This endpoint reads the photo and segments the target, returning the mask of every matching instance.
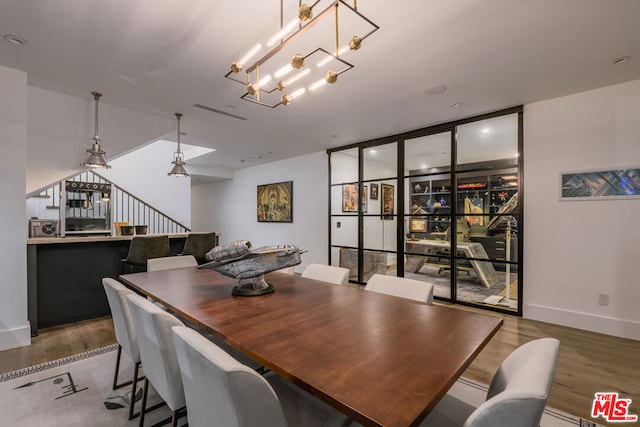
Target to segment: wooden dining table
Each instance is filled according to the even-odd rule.
[[[274,272],[266,275],[266,280],[275,287],[275,293],[250,297],[232,296],[231,291],[237,281],[210,269],[182,268],[170,270],[120,275],[120,280],[137,291],[154,299],[188,321],[215,335],[276,373],[347,415],[365,426],[414,426],[419,424],[435,406],[502,325],[500,318],[439,305],[431,305],[348,286],[336,285],[295,275]]]

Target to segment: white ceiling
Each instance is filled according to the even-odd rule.
[[[525,104],[640,78],[640,0],[621,0],[359,0],[357,10],[381,27],[363,43],[362,49],[344,56],[356,67],[340,76],[338,83],[296,99],[292,105],[271,109],[240,100],[244,87],[225,78],[230,64],[257,42],[272,36],[280,25],[279,0],[190,0],[186,3],[172,0],[0,0],[0,35],[12,34],[24,38],[29,44],[19,47],[0,40],[0,65],[27,71],[29,85],[91,99],[90,91],[103,92],[102,102],[169,118],[182,111],[183,143],[216,148],[215,152],[193,160],[189,163],[234,169],[340,146],[521,104]],[[248,119],[242,120],[195,108],[197,103]],[[424,89],[441,83],[448,89],[440,95],[427,95]],[[612,59],[630,55],[627,63],[613,65]],[[285,13],[291,13],[291,0],[285,0]]]

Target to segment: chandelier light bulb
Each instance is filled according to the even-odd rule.
[[[309,91],[314,91],[323,86],[327,84],[327,82],[325,78],[323,78],[311,84],[308,88]]]
[[[282,39],[292,31],[300,22],[300,18],[295,18],[292,20],[283,27],[269,39],[266,44],[267,47],[271,47],[278,43]]]
[[[322,67],[331,61],[334,57],[332,54],[331,56],[327,56],[321,60],[317,63],[317,67]],[[345,45],[338,49],[338,51],[336,57],[339,57],[349,50],[349,45]]]
[[[290,94],[286,94],[282,95],[281,99],[281,103],[284,105],[290,105],[293,100],[294,99],[300,96],[306,92],[306,88],[302,87]]]
[[[261,50],[262,44],[258,43],[252,47],[248,52],[237,61],[236,61],[231,64],[231,68],[234,73],[239,73],[244,65],[255,55]]]
[[[288,79],[284,81],[278,81],[276,85],[276,88],[281,91],[285,90],[287,87],[309,74],[312,71],[308,68],[306,68],[292,76]]]
[[[296,74],[292,76],[284,82],[285,86],[288,86],[292,84],[310,73],[312,71],[308,68],[302,70]]]
[[[306,92],[306,89],[303,87],[298,89],[291,94],[291,98],[294,99],[300,96]]]
[[[293,68],[291,64],[286,64],[286,65],[275,71],[273,75],[276,78],[280,78],[287,74],[293,70]]]
[[[259,91],[262,86],[270,82],[272,79],[271,75],[267,75],[255,83],[249,83],[247,86],[247,90],[249,94],[254,95]]]
[[[291,95],[287,94],[285,94],[281,96],[281,103],[286,106],[286,105],[290,105],[292,99]]]

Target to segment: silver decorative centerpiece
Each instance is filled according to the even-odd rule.
[[[215,247],[205,255],[210,262],[202,265],[198,268],[212,268],[226,276],[238,279],[238,283],[232,290],[232,295],[241,296],[257,296],[274,292],[274,287],[266,282],[264,278],[265,273],[300,264],[300,252],[297,246],[289,245],[266,246],[251,250],[251,243],[246,240],[239,240],[227,244]]]

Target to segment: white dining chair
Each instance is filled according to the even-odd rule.
[[[433,302],[433,285],[427,282],[401,277],[379,274],[373,274],[365,286],[365,291],[371,291],[405,298],[423,302],[430,304]]]
[[[191,255],[182,255],[178,256],[149,259],[147,262],[147,271],[159,271],[177,268],[196,267],[198,264],[196,258]],[[237,359],[250,366],[254,369],[260,371],[264,369],[262,365],[227,344],[212,334],[209,334],[198,326],[181,317],[174,314],[182,323],[192,328],[197,330],[211,340],[231,354]],[[147,297],[147,300],[151,302],[161,309],[167,311],[167,308],[152,298]]]
[[[157,258],[147,259],[147,271],[159,271],[180,268],[192,267],[196,267],[198,263],[196,259],[193,255],[185,255],[181,256],[172,256]]]
[[[307,278],[338,284],[347,284],[349,276],[349,269],[330,265],[318,264],[309,264],[304,270],[301,276]]]
[[[351,422],[349,418],[273,373],[262,376],[236,360],[224,351],[192,329],[184,327],[173,327],[175,346],[185,391],[188,423],[190,427],[252,427],[256,426],[285,427],[346,426]]]
[[[543,338],[526,343],[515,350],[503,361],[493,378],[488,390],[486,401],[476,408],[448,394],[440,402],[420,426],[448,427],[452,426],[479,427],[507,426],[512,427],[539,427],[548,398],[557,363],[559,348],[559,340],[552,338]]]
[[[184,325],[178,319],[137,294],[127,296],[128,301],[137,334],[141,360],[145,378],[141,405],[139,426],[143,427],[145,414],[155,408],[146,409],[149,382],[172,412],[171,421],[173,426],[177,426],[178,418],[184,414],[185,401],[184,392],[173,341],[172,327]]]
[[[115,334],[118,347],[113,382],[113,388],[114,390],[127,385],[132,384],[128,416],[130,420],[138,416],[139,412],[134,414],[135,397],[137,389],[137,382],[143,378],[138,378],[141,361],[136,332],[126,297],[134,292],[112,278],[103,278],[102,281],[112,316]],[[130,360],[134,365],[134,370],[132,380],[117,384],[122,352],[123,350]]]

